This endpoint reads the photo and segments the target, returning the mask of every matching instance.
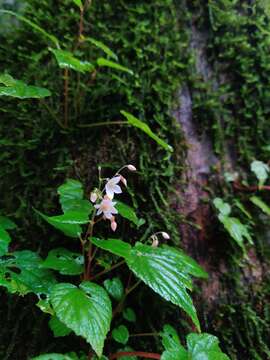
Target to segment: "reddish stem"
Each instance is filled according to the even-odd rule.
[[[244,186],[238,183],[239,182],[234,182],[233,185],[234,189],[243,191],[252,192],[253,192],[261,190],[265,190],[270,191],[270,186],[262,186],[260,187],[256,185],[252,186]]]
[[[145,358],[150,359],[155,359],[159,360],[161,359],[161,355],[154,353],[145,352],[137,351],[134,351],[130,352],[120,352],[113,354],[109,356],[109,360],[112,360],[120,358],[126,356],[136,356]]]

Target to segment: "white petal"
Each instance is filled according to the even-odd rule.
[[[117,209],[112,206],[112,208],[110,210],[112,214],[117,214],[118,213]]]
[[[115,185],[113,189],[114,193],[118,194],[122,193],[122,190],[120,186],[119,185]]]
[[[101,208],[100,207],[100,204],[98,204],[93,206],[97,209]]]
[[[102,213],[102,209],[99,208],[98,212],[97,210],[97,215],[100,215]]]
[[[111,180],[114,185],[118,184],[121,179],[121,176],[117,176],[111,179]]]
[[[110,211],[106,211],[105,213],[104,211],[104,215],[107,219],[111,219],[112,217],[112,213]]]
[[[111,199],[113,199],[114,195],[114,193],[111,187],[110,187],[106,185],[106,188],[105,186],[107,196]]]

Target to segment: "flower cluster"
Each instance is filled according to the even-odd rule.
[[[99,199],[102,201],[98,204],[94,205],[96,209],[96,216],[102,215],[105,220],[108,219],[111,223],[111,228],[114,232],[117,227],[117,222],[116,224],[115,216],[118,212],[115,206],[116,206],[117,202],[113,201],[114,195],[117,194],[121,194],[122,190],[119,184],[121,181],[126,188],[127,186],[127,180],[119,173],[125,168],[131,171],[136,171],[135,166],[131,165],[124,165],[112,178],[108,179],[102,192],[96,189],[92,192],[90,196],[90,200],[94,203]]]

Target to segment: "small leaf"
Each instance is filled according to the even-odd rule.
[[[6,230],[12,230],[16,228],[18,226],[15,223],[8,218],[4,216],[0,216],[0,227],[1,227]]]
[[[73,0],[73,3],[79,7],[81,11],[83,9],[83,5],[81,0]]]
[[[168,151],[172,152],[173,150],[173,148],[164,141],[157,136],[150,128],[147,124],[143,122],[131,114],[123,110],[119,112],[127,119],[127,120],[131,125],[138,128],[144,132],[150,137],[154,140],[162,147]]]
[[[116,255],[119,256],[126,258],[130,256],[131,246],[131,245],[122,241],[117,239],[113,239],[103,240],[95,238],[92,238],[92,243],[98,247],[99,247]]]
[[[132,75],[134,75],[133,71],[117,63],[110,60],[108,60],[104,58],[98,58],[97,61],[98,66],[101,67],[107,67],[124,72],[126,72]]]
[[[121,281],[118,277],[114,277],[113,279],[108,279],[103,282],[105,288],[111,297],[118,301],[120,301],[122,298],[124,293],[124,289],[123,285]]]
[[[123,310],[123,315],[124,319],[130,322],[136,322],[136,315],[133,309],[132,309],[128,307]]]
[[[49,321],[49,326],[52,331],[54,335],[54,337],[61,337],[69,335],[72,331],[63,323],[56,317],[58,316],[53,316]]]
[[[161,357],[160,360],[174,360],[178,359],[184,360],[188,360],[192,359],[188,357],[188,352],[183,348],[179,348],[181,349],[173,350],[167,350],[163,352]],[[207,358],[203,358],[200,360],[207,360]]]
[[[50,298],[54,309],[58,318],[68,327],[74,331],[76,335],[84,337],[98,355],[101,357],[105,338],[110,328],[110,324],[112,317],[111,303],[109,297],[104,289],[98,285],[87,281],[80,284],[79,288],[72,284],[64,283],[58,284],[53,287]]]
[[[259,181],[259,187],[263,185],[267,179],[269,174],[270,169],[268,165],[262,162],[263,161],[254,160],[251,164],[251,171],[255,173],[256,176]]]
[[[49,50],[54,54],[60,68],[66,68],[74,70],[82,73],[91,72],[94,70],[94,66],[89,62],[87,61],[82,61],[75,57],[74,57],[72,53],[64,50],[50,48]]]
[[[262,200],[258,197],[256,196],[252,196],[250,199],[251,202],[255,205],[259,207],[266,215],[270,216],[270,207]]]
[[[229,204],[224,202],[223,199],[219,198],[215,198],[213,201],[213,202],[215,206],[219,211],[221,214],[226,216],[230,214],[231,212],[231,208]]]
[[[166,324],[165,326],[164,324],[163,330],[160,334],[162,338],[162,344],[166,351],[167,350],[174,350],[178,349],[182,347],[179,337],[175,329],[170,325]]]
[[[4,255],[8,252],[8,248],[11,241],[11,237],[10,236],[6,230],[0,226],[0,256]]]
[[[72,237],[78,237],[80,234],[82,230],[81,229],[80,224],[85,224],[89,222],[89,219],[85,212],[75,211],[69,211],[62,215],[54,216],[49,217],[36,210],[35,210],[44,220],[57,229],[61,231],[66,235]]]
[[[22,81],[13,79],[10,74],[3,74],[1,75],[0,76],[0,84],[4,84],[4,86],[0,86],[0,96],[8,96],[22,99],[31,98],[42,98],[47,97],[51,95],[50,91],[44,88],[28,85]]]
[[[21,21],[27,24],[33,29],[40,33],[56,45],[56,47],[59,47],[59,43],[57,38],[54,36],[50,34],[36,24],[24,17],[14,12],[7,10],[0,10],[0,13],[8,14],[14,16]]]
[[[228,356],[222,352],[219,346],[219,340],[214,336],[206,333],[202,334],[198,334],[192,333],[187,336],[187,344],[189,356],[192,360],[199,360],[203,359],[208,360],[230,360]]]
[[[77,211],[84,212],[88,215],[90,214],[92,207],[90,201],[84,200],[83,197],[84,193],[82,184],[78,181],[73,179],[68,179],[64,184],[60,186],[57,190],[59,196],[62,209],[64,213],[68,211]]]
[[[118,56],[106,45],[102,42],[95,39],[91,37],[87,37],[83,39],[85,40],[83,41],[87,41],[94,45],[98,48],[102,50],[105,53],[111,58],[112,58],[117,61],[118,61]]]
[[[120,326],[114,329],[113,328],[112,335],[113,339],[116,341],[125,345],[128,341],[129,337],[129,332],[126,326],[122,325],[120,325]]]
[[[60,272],[60,274],[67,275],[78,275],[82,273],[84,269],[84,260],[82,255],[78,253],[73,253],[66,249],[62,248],[57,248],[59,249],[54,249],[50,251],[47,258],[42,262],[41,266],[49,269],[56,270]]]
[[[139,219],[136,214],[134,210],[129,206],[117,200],[116,208],[121,216],[134,223],[135,225],[139,226],[142,219]]]
[[[51,309],[51,304],[49,302],[48,298],[44,299],[39,299],[39,300],[36,304],[36,305],[42,312],[52,315],[54,315],[54,312],[52,308]]]

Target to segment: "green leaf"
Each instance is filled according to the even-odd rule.
[[[54,315],[54,312],[49,301],[48,297],[44,298],[46,299],[42,299],[40,298],[39,300],[36,304],[36,305],[42,312],[52,315]]]
[[[262,210],[266,215],[270,216],[270,208],[263,200],[256,196],[252,196],[250,199],[251,202]]]
[[[106,336],[110,328],[110,324],[112,317],[112,312],[111,303],[106,291],[103,288],[96,284],[85,281],[80,284],[79,288],[74,285],[66,283],[57,284],[52,289],[50,298],[54,309],[58,318],[68,327],[74,331],[76,335],[84,337],[98,355],[101,356]]]
[[[73,0],[73,3],[79,7],[81,11],[83,9],[83,5],[81,0]]]
[[[78,253],[70,252],[69,250],[62,248],[57,248],[59,249],[54,249],[49,252],[48,256],[41,265],[42,267],[50,269],[59,271],[62,275],[78,275],[82,273],[84,269],[84,260],[82,255]]]
[[[162,338],[162,344],[166,351],[167,350],[173,350],[178,349],[182,347],[179,337],[175,329],[170,325],[166,324],[165,326],[164,324],[163,330],[160,334]]]
[[[124,319],[130,322],[134,322],[135,324],[136,320],[136,315],[133,309],[128,307],[123,310],[123,315]]]
[[[119,301],[121,300],[124,294],[124,287],[121,281],[118,277],[114,277],[113,279],[108,279],[103,282],[104,286],[110,296],[116,300]]]
[[[51,286],[55,284],[56,280],[55,279],[50,271],[41,267],[42,260],[36,253],[26,250],[15,252],[3,259],[0,258],[0,285],[5,286],[10,293],[19,293],[21,296],[31,292],[38,294],[47,294]]]
[[[62,215],[54,216],[49,217],[36,210],[35,210],[44,220],[57,229],[63,232],[66,236],[73,237],[78,237],[80,234],[82,230],[81,229],[80,224],[85,224],[89,222],[89,219],[87,215],[83,210],[83,212],[79,211],[69,211]]]
[[[52,331],[54,335],[54,337],[61,337],[66,336],[70,334],[72,330],[69,329],[64,323],[59,320],[57,316],[52,316],[50,320],[49,321],[49,326]]]
[[[132,222],[137,226],[139,226],[142,219],[139,219],[136,214],[134,210],[129,206],[117,200],[116,207],[116,208],[121,216]]]
[[[102,42],[95,39],[91,37],[87,37],[83,39],[85,40],[83,41],[87,41],[89,42],[95,46],[100,49],[105,53],[111,58],[112,58],[117,61],[118,61],[118,56],[106,45]]]
[[[218,218],[223,224],[225,228],[228,232],[230,235],[242,249],[245,253],[244,238],[246,238],[250,244],[254,244],[248,230],[248,228],[243,224],[241,222],[238,218],[225,216],[221,214],[219,214]]]
[[[219,346],[219,340],[214,336],[206,333],[202,334],[192,334],[187,335],[187,345],[189,354],[189,358],[193,360],[230,360],[229,357],[222,352]]]
[[[251,171],[255,173],[256,176],[259,181],[259,187],[263,185],[267,179],[269,174],[270,169],[268,165],[262,162],[263,161],[254,160],[251,164]]]
[[[124,257],[128,266],[135,274],[139,278],[143,281],[156,292],[164,298],[185,310],[192,319],[197,328],[200,329],[199,322],[191,299],[186,289],[192,290],[192,283],[189,274],[199,274],[205,278],[206,274],[195,262],[187,256],[173,248],[166,246],[159,248],[149,246],[138,243],[133,248],[128,244],[122,241],[113,239],[105,240],[93,239],[92,241],[95,245],[116,255]]]
[[[230,214],[231,212],[231,208],[229,204],[224,202],[223,199],[219,198],[215,198],[213,201],[213,202],[215,206],[219,211],[221,214],[226,216]]]
[[[110,252],[114,254],[115,255],[126,258],[130,256],[131,246],[131,245],[122,241],[117,239],[113,239],[103,240],[95,238],[92,238],[92,243],[98,247]]]
[[[163,352],[161,357],[160,360],[174,360],[178,359],[185,360],[190,360],[192,359],[188,357],[188,352],[183,348],[175,350],[167,350]],[[203,360],[207,360],[204,358],[200,359]]]
[[[84,212],[88,215],[90,214],[92,207],[91,202],[83,199],[84,195],[83,187],[81,183],[79,181],[72,179],[68,179],[64,184],[60,186],[57,190],[59,196],[62,209],[64,213],[68,211],[77,211]]]
[[[74,57],[72,53],[64,50],[50,48],[49,50],[54,54],[58,64],[60,68],[66,68],[74,70],[81,73],[92,72],[94,69],[94,67],[90,62],[86,61],[82,61],[78,58]]]
[[[173,148],[164,141],[157,136],[150,128],[147,124],[143,122],[131,114],[123,110],[119,112],[127,119],[127,120],[131,125],[138,128],[144,132],[150,137],[154,140],[162,147],[166,150],[172,152],[173,150]]]
[[[45,30],[36,24],[24,17],[14,12],[7,10],[0,10],[0,13],[8,14],[14,16],[21,21],[27,24],[33,29],[40,33],[56,45],[56,47],[59,47],[59,43],[58,39],[54,36],[45,31]]]
[[[18,226],[15,223],[8,218],[4,216],[0,216],[0,227],[1,227],[6,230],[12,230],[16,228]]]
[[[11,75],[7,74],[1,74],[0,77],[0,84],[4,84],[4,86],[0,86],[0,96],[8,96],[22,99],[31,98],[42,98],[47,97],[51,95],[50,91],[44,88],[28,85],[22,81],[18,80],[15,80]]]
[[[8,252],[8,248],[11,241],[11,237],[10,236],[6,230],[0,226],[0,256],[4,255]]]
[[[104,58],[98,58],[97,61],[98,66],[101,67],[107,67],[124,72],[126,72],[132,75],[134,75],[133,71],[117,63],[110,60],[108,60]]]
[[[112,336],[114,340],[125,345],[128,341],[129,337],[129,332],[126,326],[122,325],[121,325],[112,330]]]
[[[71,357],[67,355],[60,354],[54,353],[50,353],[52,354],[48,354],[40,355],[36,357],[32,358],[32,360],[74,360],[74,357]]]

